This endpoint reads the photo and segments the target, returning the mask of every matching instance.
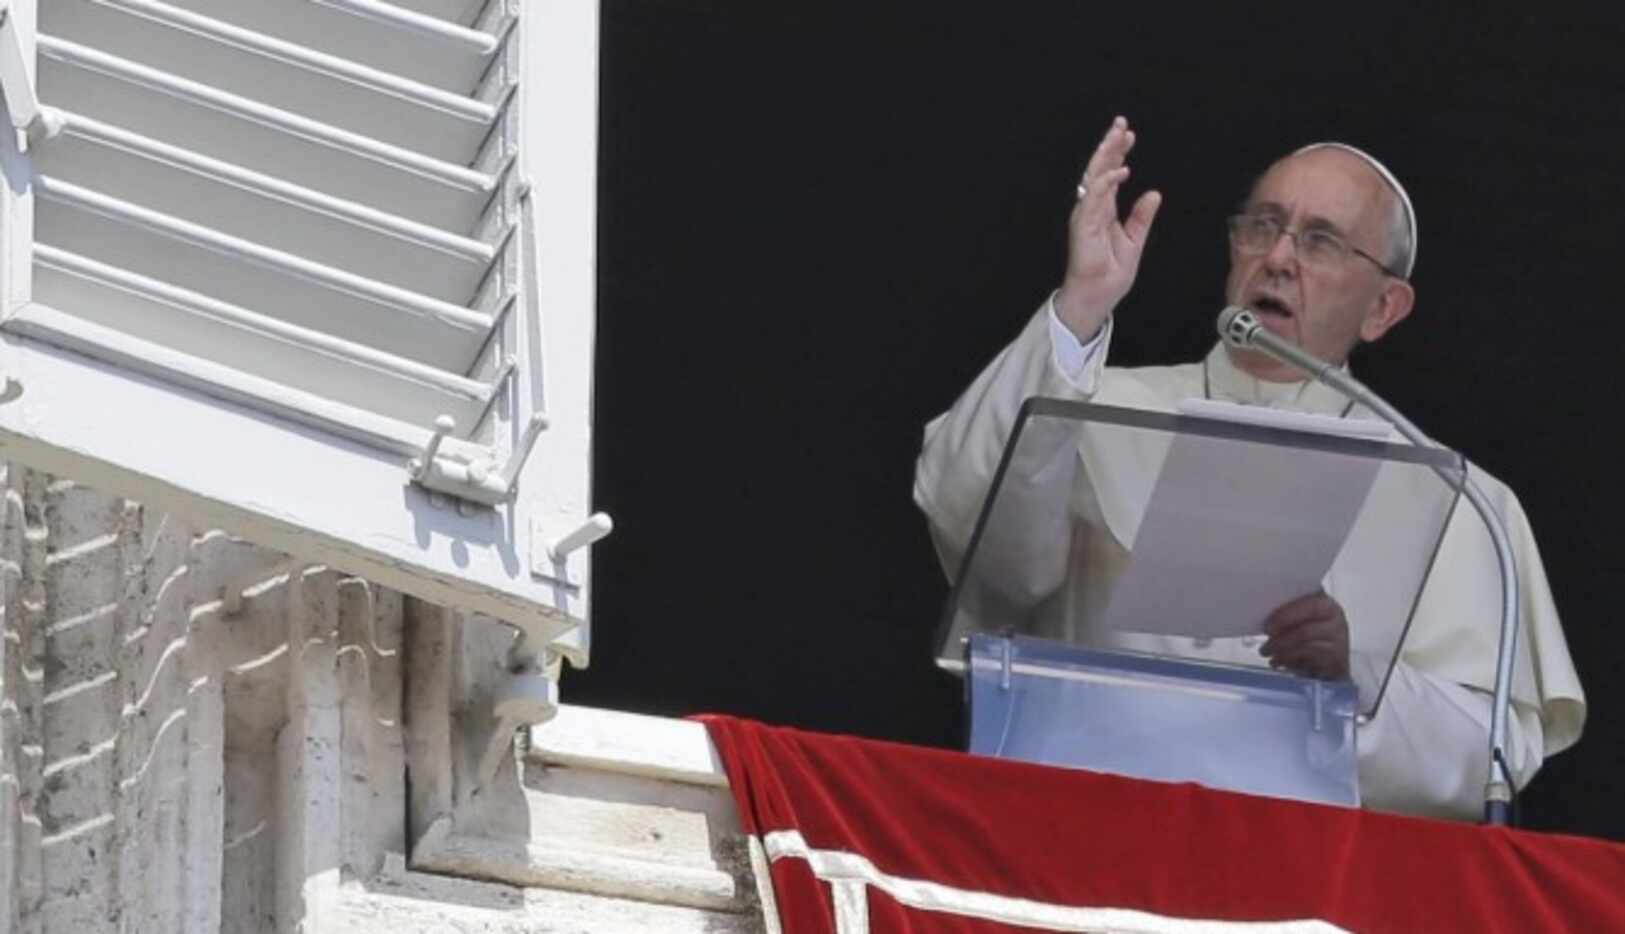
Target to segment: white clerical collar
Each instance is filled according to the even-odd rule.
[[[1203,360],[1203,391],[1207,398],[1274,408],[1345,417],[1353,406],[1352,402],[1334,390],[1318,382],[1307,380],[1296,382],[1275,382],[1258,379],[1237,366],[1232,359],[1224,343],[1220,341]]]

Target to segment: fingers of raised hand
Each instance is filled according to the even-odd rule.
[[[1148,191],[1141,195],[1136,201],[1124,225],[1125,233],[1134,244],[1143,244],[1161,203],[1161,194],[1155,191]]]
[[[1130,171],[1127,166],[1120,166],[1102,173],[1084,185],[1080,185],[1080,189],[1087,187],[1087,192],[1080,195],[1080,207],[1085,215],[1096,220],[1116,219],[1116,195],[1123,182],[1128,178]]]
[[[1099,189],[1107,184],[1107,174],[1123,166],[1125,156],[1133,146],[1134,134],[1122,116],[1115,118],[1091,155],[1079,183],[1080,197],[1085,197],[1085,193]]]
[[[1118,116],[1112,122],[1091,156],[1084,172],[1083,182],[1087,186],[1104,173],[1121,165],[1134,140],[1134,134],[1124,117]]]

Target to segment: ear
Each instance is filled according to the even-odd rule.
[[[1409,282],[1395,278],[1388,278],[1371,309],[1361,321],[1360,338],[1366,342],[1374,342],[1383,336],[1393,327],[1409,316],[1415,302],[1415,289]]]

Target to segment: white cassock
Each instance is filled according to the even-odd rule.
[[[1468,819],[1481,817],[1501,610],[1500,574],[1490,538],[1473,510],[1457,508],[1452,515],[1376,717],[1358,729],[1359,775],[1364,806],[1384,810]],[[1036,396],[1171,412],[1183,398],[1210,398],[1323,414],[1375,418],[1322,384],[1261,382],[1235,366],[1221,344],[1200,363],[1128,369],[1103,366],[1111,326],[1085,348],[1063,328],[1047,302],[1018,337],[986,368],[950,410],[928,424],[915,478],[914,498],[925,514],[948,575],[955,575],[1023,400]],[[1585,703],[1527,519],[1511,490],[1475,466],[1471,472],[1507,525],[1518,567],[1521,623],[1506,752],[1518,788],[1524,787],[1546,758],[1577,741],[1585,718]],[[1115,564],[1126,555],[1097,515],[1084,516],[1073,496],[1074,512],[1059,525],[1036,516],[1019,562],[1031,570],[1049,562]],[[1098,577],[1053,567],[1031,572],[1040,590]],[[1245,650],[1256,660],[1256,640],[1207,652],[1215,658]],[[1334,592],[1357,627],[1359,617],[1346,596]],[[1048,472],[1071,484],[1078,471]],[[1065,452],[1071,463],[1088,455],[1082,449]],[[1086,602],[1100,595],[1080,594],[1075,598]],[[1352,662],[1360,681],[1358,654]]]

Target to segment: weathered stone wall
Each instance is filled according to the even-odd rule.
[[[576,763],[569,754],[595,731],[687,728],[669,721],[580,718],[560,749],[507,758],[490,788],[478,788],[471,771],[488,731],[489,690],[512,630],[457,615],[186,523],[137,503],[14,466],[0,467],[0,934],[73,932],[472,931],[756,931],[763,925],[748,858],[719,773],[649,774],[646,762],[623,765],[613,756]]]
[[[332,573],[295,567],[283,557],[67,481],[10,466],[4,473],[0,677],[0,920],[15,931],[261,931],[287,928],[300,914],[301,872],[325,863],[376,872],[386,850],[404,851],[399,657],[401,597]],[[342,838],[306,832],[311,827],[345,831]]]

